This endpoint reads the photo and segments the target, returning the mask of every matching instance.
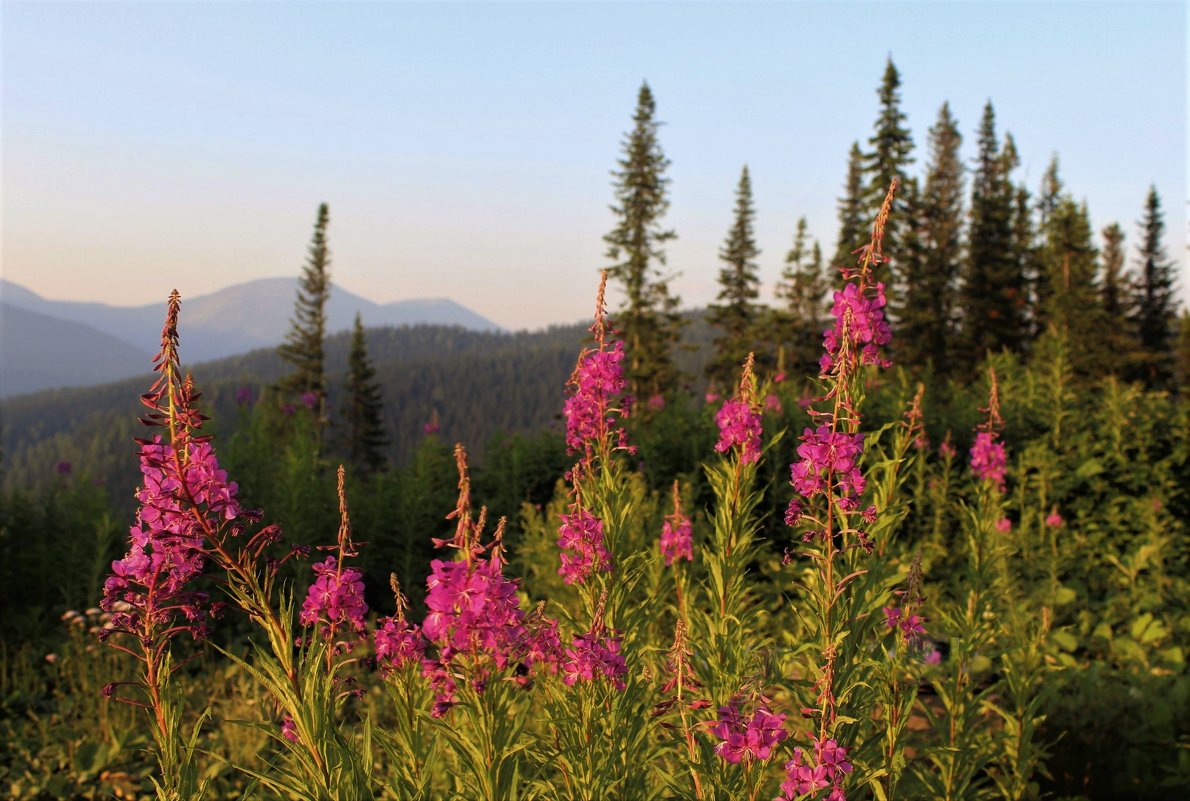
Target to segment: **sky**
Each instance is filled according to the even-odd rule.
[[[769,295],[801,215],[831,254],[849,147],[870,137],[877,112],[876,91],[889,56],[901,72],[903,105],[915,142],[916,171],[925,167],[927,131],[945,100],[959,120],[969,163],[983,105],[993,101],[999,131],[1012,132],[1023,160],[1015,178],[1035,190],[1054,153],[1069,192],[1088,205],[1096,232],[1118,220],[1135,246],[1145,195],[1154,184],[1165,204],[1168,254],[1180,265],[1179,297],[1190,303],[1190,275],[1186,268],[1187,148],[1187,10],[1184,2],[849,2],[343,3],[255,2],[68,3],[4,1],[0,6],[0,274],[49,298],[131,305],[163,300],[173,286],[191,298],[250,279],[299,274],[319,202],[329,203],[333,281],[378,302],[446,296],[511,329],[535,328],[589,317],[613,215],[611,175],[643,80],[656,96],[661,146],[672,163],[668,223],[679,237],[667,247],[674,288],[687,308],[712,302],[739,174],[747,163],[753,183],[762,280]]]

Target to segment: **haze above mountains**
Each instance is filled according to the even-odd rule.
[[[15,283],[0,278],[0,398],[54,388],[102,383],[150,373],[150,358],[156,352],[165,310],[165,298],[160,303],[128,307],[95,303],[48,300]],[[188,365],[279,345],[291,326],[297,278],[266,278],[232,286],[207,295],[183,299],[180,332],[181,354]],[[327,303],[328,335],[351,328],[358,312],[366,328],[429,325],[457,326],[474,331],[501,331],[499,326],[454,301],[445,298],[408,300],[379,304],[335,286]]]

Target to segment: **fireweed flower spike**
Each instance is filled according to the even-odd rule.
[[[365,618],[367,611],[362,574],[359,570],[344,567],[345,560],[358,555],[355,544],[352,540],[344,487],[344,467],[339,465],[337,477],[337,488],[341,520],[336,546],[323,547],[324,550],[335,549],[337,553],[312,566],[317,578],[309,588],[298,619],[305,627],[318,624],[320,635],[333,642],[340,631],[347,630],[357,637],[366,631]],[[336,647],[351,651],[353,640],[336,641]],[[332,654],[328,650],[328,661]]]
[[[617,632],[607,629],[603,621],[608,592],[604,590],[599,600],[591,627],[586,633],[574,636],[572,645],[566,648],[560,667],[563,683],[571,687],[578,682],[591,682],[601,677],[610,682],[616,690],[622,691],[627,687],[623,677],[628,673],[625,660],[620,654],[620,638]]]
[[[193,778],[190,752],[175,735],[180,711],[169,687],[172,670],[171,639],[184,631],[198,639],[205,636],[210,612],[207,595],[189,588],[205,569],[211,532],[227,530],[238,534],[241,519],[249,518],[237,502],[237,487],[220,468],[207,437],[196,434],[206,419],[197,409],[198,393],[190,376],[182,377],[178,352],[178,319],[182,302],[176,289],[170,295],[158,353],[152,358],[157,378],[141,400],[149,411],[141,421],[145,426],[163,428],[166,435],[137,440],[143,482],[136,495],[139,505],[126,556],[112,563],[112,573],[105,582],[101,607],[112,616],[98,633],[100,638],[144,663],[141,682],[111,682],[103,692],[111,698],[119,685],[141,686],[148,702],[119,698],[152,711],[155,724],[154,737],[162,773],[162,786],[174,793]]]
[[[856,251],[857,266],[842,268],[843,288],[834,293],[834,325],[823,334],[824,353],[820,362],[826,393],[810,402],[807,410],[815,424],[804,429],[798,449],[799,460],[791,465],[791,484],[795,492],[785,513],[786,523],[803,529],[804,553],[814,561],[817,570],[811,587],[821,663],[807,666],[814,681],[818,707],[805,713],[816,720],[813,755],[798,747],[787,764],[782,798],[791,799],[829,788],[830,801],[843,801],[843,780],[853,770],[835,736],[843,722],[839,714],[839,696],[847,689],[838,664],[850,643],[843,630],[856,624],[847,611],[855,603],[844,593],[856,577],[870,572],[853,561],[857,547],[870,554],[874,547],[866,532],[879,515],[876,507],[859,508],[868,483],[860,468],[866,446],[859,411],[863,394],[862,366],[883,367],[890,365],[880,349],[892,339],[885,313],[884,284],[873,280],[873,270],[886,260],[882,251],[884,232],[897,186],[894,179],[877,216],[869,243]]]
[[[568,383],[569,394],[563,409],[566,425],[566,441],[569,453],[583,453],[583,461],[590,464],[596,456],[606,459],[614,447],[628,449],[625,432],[619,423],[629,415],[629,400],[622,396],[627,384],[623,375],[624,343],[620,340],[608,346],[607,325],[604,303],[607,273],[603,270],[597,296],[595,320],[590,328],[596,347],[583,349]]]
[[[556,621],[548,621],[540,613],[529,620],[519,606],[516,581],[503,576],[503,537],[506,521],[501,517],[490,544],[481,544],[486,509],[473,521],[470,502],[470,484],[465,452],[459,444],[456,448],[460,495],[455,510],[447,517],[458,520],[455,537],[448,541],[435,540],[435,546],[455,548],[461,557],[453,561],[433,559],[427,582],[427,614],[421,626],[426,643],[436,646],[437,656],[423,660],[423,673],[435,688],[436,700],[433,715],[441,718],[457,701],[457,682],[465,665],[475,690],[481,693],[492,671],[519,665],[530,666],[556,660],[557,648],[551,646],[550,632],[556,642]]]
[[[382,674],[388,675],[411,664],[421,664],[425,654],[425,641],[419,626],[408,623],[406,616],[408,609],[408,603],[400,588],[395,574],[390,574],[390,584],[396,601],[396,612],[394,616],[378,620],[373,636],[377,662]]]
[[[682,511],[679,481],[674,480],[672,494],[674,509],[672,515],[667,515],[663,524],[659,545],[667,566],[672,565],[674,561],[683,558],[689,561],[693,561],[692,525],[691,521]]]
[[[971,453],[970,463],[973,473],[979,480],[989,482],[1002,492],[1005,487],[1005,475],[1007,467],[1006,451],[1002,443],[996,442],[997,429],[1004,424],[1000,414],[998,391],[998,383],[994,368],[989,368],[990,391],[988,407],[980,410],[986,413],[985,421],[979,426]]]
[[[721,435],[714,449],[720,453],[725,453],[734,448],[739,450],[741,464],[756,463],[760,458],[762,429],[759,402],[757,398],[755,377],[753,373],[754,355],[750,352],[744,365],[736,395],[722,406],[715,417]]]
[[[785,715],[771,713],[763,703],[759,704],[750,717],[744,718],[739,708],[738,700],[734,699],[726,705],[719,707],[719,718],[709,723],[712,735],[720,740],[713,750],[728,763],[735,764],[769,760],[775,747],[788,736],[784,726]]]

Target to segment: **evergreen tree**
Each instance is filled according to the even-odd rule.
[[[1039,225],[1044,228],[1057,207],[1063,191],[1063,184],[1060,178],[1058,156],[1054,153],[1041,180],[1037,207],[1039,215]]]
[[[932,360],[936,371],[945,374],[949,369],[957,286],[963,255],[962,235],[963,219],[964,170],[960,154],[962,138],[948,103],[944,103],[929,134],[930,161],[927,167],[924,190],[916,209],[914,230],[916,243],[910,258],[903,260],[904,302],[899,314],[897,341],[900,358],[907,363],[920,365]]]
[[[755,215],[749,171],[746,166],[742,170],[736,192],[735,217],[718,257],[725,263],[719,274],[720,289],[717,299],[720,303],[711,305],[708,316],[708,321],[723,332],[715,341],[715,351],[707,369],[709,377],[721,387],[729,387],[749,352],[754,349],[761,310],[755,302],[759,295],[759,279],[756,259],[760,252],[754,240],[753,224]]]
[[[1071,362],[1076,371],[1086,374],[1102,371],[1112,360],[1112,354],[1105,352],[1105,320],[1096,283],[1097,253],[1092,240],[1092,230],[1086,206],[1075,202],[1069,195],[1063,195],[1052,209],[1043,232],[1044,238],[1039,259],[1041,270],[1048,273],[1049,290],[1038,309],[1042,320],[1064,332],[1071,346]]]
[[[1176,311],[1173,289],[1174,281],[1173,264],[1167,257],[1163,243],[1165,225],[1159,195],[1152,185],[1145,201],[1144,217],[1140,222],[1139,268],[1137,278],[1136,311],[1140,343],[1145,353],[1144,379],[1149,387],[1163,387],[1168,385],[1172,376],[1173,346],[1173,327]]]
[[[1132,289],[1125,268],[1125,233],[1118,223],[1112,223],[1103,229],[1102,236],[1104,243],[1101,257],[1102,265],[1102,305],[1107,316],[1119,326],[1130,314],[1130,304]]]
[[[809,249],[806,217],[801,217],[798,221],[793,246],[786,256],[784,269],[774,292],[780,306],[774,312],[774,328],[777,332],[777,341],[784,348],[788,348],[788,358],[782,366],[800,375],[811,375],[817,373],[821,344],[821,333],[826,326],[825,317],[827,306],[824,299],[831,287],[823,271],[822,250],[816,239]]]
[[[1108,354],[1113,373],[1134,376],[1141,361],[1141,352],[1136,329],[1133,303],[1135,290],[1126,266],[1125,233],[1118,223],[1113,223],[1102,229],[1103,247],[1100,258],[1100,304],[1102,308],[1104,326],[1103,330],[1104,350]]]
[[[871,150],[864,156],[863,167],[866,183],[863,192],[864,221],[873,220],[879,211],[892,181],[896,179],[902,191],[897,193],[885,229],[883,251],[891,261],[893,284],[899,290],[901,267],[906,257],[903,246],[910,212],[909,194],[905,190],[908,185],[907,167],[912,163],[913,140],[906,125],[906,116],[900,109],[900,75],[893,62],[889,57],[878,93],[880,110],[873,135],[868,141]]]
[[[315,409],[323,410],[326,394],[324,355],[324,344],[326,329],[325,307],[331,291],[330,258],[326,237],[329,215],[327,204],[323,203],[319,208],[306,262],[299,283],[290,332],[278,350],[280,357],[292,366],[292,372],[279,383],[278,387],[282,392],[313,396]]]
[[[368,356],[366,339],[361,317],[357,311],[355,319],[348,361],[346,404],[345,414],[348,431],[348,448],[351,462],[363,472],[375,472],[385,464],[385,449],[388,443],[383,420],[383,400],[380,386],[376,378],[376,372]]]
[[[1007,146],[1003,153],[996,138],[994,110],[990,101],[985,107],[978,137],[978,154],[973,181],[966,265],[960,292],[964,362],[973,366],[983,359],[987,352],[1006,349],[1016,352],[1023,351],[1027,338],[1027,294],[1024,277],[1012,251],[1015,196],[1010,174],[1015,165],[1015,151]]]
[[[1034,339],[1041,334],[1036,328],[1037,322],[1035,289],[1039,267],[1038,258],[1037,232],[1034,225],[1033,204],[1029,191],[1024,185],[1020,185],[1015,189],[1011,247],[1013,274],[1021,276],[1023,291],[1025,295],[1025,328],[1030,338]]]
[[[870,220],[866,215],[863,193],[863,155],[858,142],[854,142],[849,152],[847,172],[844,189],[844,196],[838,200],[839,228],[836,250],[832,265],[833,270],[852,265],[855,261],[854,251],[866,243],[868,238],[866,226],[870,224]]]
[[[623,141],[619,169],[613,172],[616,204],[611,207],[617,219],[616,227],[603,238],[608,245],[607,257],[615,262],[609,269],[609,276],[619,283],[624,293],[623,307],[616,321],[623,334],[627,350],[627,375],[631,394],[639,398],[666,393],[677,388],[681,375],[674,363],[673,351],[680,336],[681,319],[677,312],[678,298],[670,294],[667,276],[655,265],[665,265],[664,244],[677,237],[673,230],[664,228],[660,222],[668,208],[666,171],[670,164],[663,153],[658,140],[659,123],[655,119],[655,102],[648,84],[644,82],[639,91],[633,129]]]
[[[1176,387],[1183,396],[1190,394],[1190,310],[1183,309],[1179,319],[1178,328],[1178,339],[1176,353]]]

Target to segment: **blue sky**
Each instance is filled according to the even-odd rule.
[[[642,78],[654,89],[672,181],[670,223],[680,237],[669,249],[675,289],[687,306],[707,304],[716,294],[717,251],[730,225],[734,185],[745,162],[753,175],[763,279],[771,289],[801,214],[830,252],[848,148],[869,136],[877,109],[875,91],[889,54],[901,70],[903,103],[923,167],[927,129],[947,99],[960,122],[970,159],[982,105],[992,99],[1000,129],[1013,133],[1024,161],[1016,177],[1035,189],[1051,154],[1058,153],[1067,188],[1088,203],[1096,230],[1118,219],[1133,242],[1147,187],[1154,182],[1165,203],[1169,253],[1185,266],[1187,175],[1187,18],[1181,2],[482,3],[32,3],[7,1],[2,7],[3,275],[51,298],[130,304],[162,299],[174,285],[190,297],[250,278],[298,273],[318,202],[330,203],[335,282],[378,301],[446,295],[507,326],[521,329],[587,316],[610,227],[610,177]],[[1180,295],[1190,296],[1184,268]]]

